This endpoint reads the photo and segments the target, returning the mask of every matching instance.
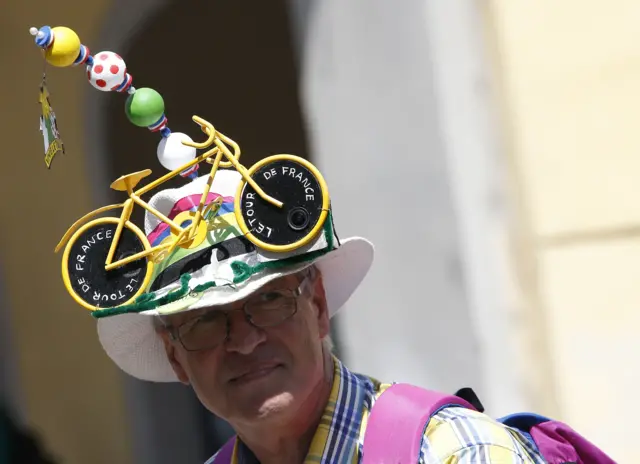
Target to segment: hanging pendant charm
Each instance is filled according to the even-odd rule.
[[[40,129],[42,133],[44,141],[44,157],[46,166],[50,169],[52,161],[55,155],[60,151],[64,153],[64,145],[60,137],[57,125],[56,117],[50,103],[49,94],[47,89],[45,76],[43,75],[40,91],[39,100],[41,107],[42,113],[40,117]]]

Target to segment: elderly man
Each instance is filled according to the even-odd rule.
[[[313,265],[304,270],[273,281],[246,299],[224,308],[208,308],[165,318],[159,332],[163,338],[167,355],[180,381],[191,386],[207,409],[230,422],[239,437],[231,462],[262,463],[360,462],[364,432],[363,421],[383,386],[375,380],[352,373],[332,355],[329,334],[330,321],[322,275]],[[524,440],[481,414],[466,411],[441,414],[434,418],[434,425],[425,436],[423,451],[418,462],[517,462],[538,462],[522,444]],[[470,434],[452,443],[443,437],[465,428]],[[471,437],[493,437],[493,444],[484,440]],[[215,455],[208,463],[217,463]]]
[[[373,261],[373,246],[363,238],[337,239],[330,208],[320,226],[290,213],[282,226],[282,217],[256,208],[257,221],[282,235],[281,243],[289,243],[316,227],[316,234],[303,246],[267,250],[246,239],[235,215],[241,174],[227,169],[215,175],[209,200],[217,202],[217,212],[210,220],[207,239],[200,245],[186,248],[162,261],[155,269],[146,293],[132,304],[94,311],[100,340],[108,355],[127,373],[144,380],[164,382],[179,381],[192,387],[205,408],[228,421],[238,434],[207,462],[212,463],[360,463],[366,453],[365,438],[373,407],[389,385],[351,371],[331,353],[330,319],[340,309],[365,277]],[[420,450],[410,462],[439,463],[540,463],[544,462],[518,433],[471,409],[447,407],[432,417],[421,439]],[[321,184],[313,179],[319,176],[310,164],[292,161],[269,169],[262,187],[280,186],[292,202],[312,211],[319,206],[304,203]],[[208,180],[205,175],[180,188],[166,190],[155,195],[149,204],[171,219],[191,210],[197,203]],[[153,246],[167,238],[167,225],[148,212],[145,223],[146,235]],[[297,176],[302,188],[290,180]],[[286,175],[295,168],[296,176]]]

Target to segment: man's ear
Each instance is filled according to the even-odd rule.
[[[329,334],[330,330],[330,321],[322,276],[318,271],[318,273],[313,284],[313,301],[315,308],[317,308],[318,325],[319,329],[319,335],[323,338]]]
[[[165,329],[159,329],[158,332],[162,339],[168,361],[169,361],[179,381],[185,385],[189,385],[189,379],[185,371],[180,362],[176,357],[176,350],[175,346],[170,338],[169,332]]]

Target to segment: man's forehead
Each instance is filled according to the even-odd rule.
[[[196,318],[207,312],[214,310],[228,310],[241,307],[246,301],[260,294],[273,289],[292,288],[300,282],[300,278],[299,273],[296,273],[274,279],[243,299],[227,305],[221,305],[213,307],[207,307],[176,314],[161,317],[165,323],[174,327],[192,319]]]

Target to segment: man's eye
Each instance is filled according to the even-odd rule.
[[[260,300],[264,302],[269,302],[277,300],[283,297],[282,293],[280,292],[275,291],[273,292],[269,292],[262,294]]]
[[[198,318],[199,321],[204,322],[208,322],[214,320],[221,319],[219,318],[223,315],[222,314],[214,311],[209,311],[211,312],[206,313],[202,316]]]
[[[191,331],[201,318],[195,318],[179,326],[178,331],[181,334],[185,334]]]

